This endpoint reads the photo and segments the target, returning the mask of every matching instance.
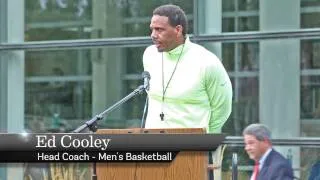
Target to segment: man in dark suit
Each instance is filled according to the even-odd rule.
[[[255,161],[255,165],[253,173],[250,180],[290,180],[294,179],[293,170],[288,160],[283,157],[280,153],[276,151],[272,148],[271,135],[270,131],[265,125],[259,124],[252,124],[244,129],[243,133],[245,145],[245,149],[250,158]]]
[[[309,178],[309,180],[320,180],[320,161],[317,162],[312,166]]]

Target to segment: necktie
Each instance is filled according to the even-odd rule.
[[[253,176],[252,180],[258,180],[259,170],[259,162],[256,161],[254,167],[253,175],[251,176]]]

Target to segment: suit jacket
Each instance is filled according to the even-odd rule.
[[[309,180],[320,180],[320,161],[319,161],[313,165],[310,173]]]
[[[285,158],[279,153],[273,149],[271,151],[265,160],[261,170],[260,171],[258,176],[258,180],[293,180],[294,178],[293,174],[293,170],[289,161]]]

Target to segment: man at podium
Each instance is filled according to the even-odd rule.
[[[221,133],[222,127],[230,115],[232,106],[232,86],[228,75],[223,65],[217,56],[203,47],[190,41],[187,34],[188,24],[186,15],[182,9],[175,5],[163,5],[156,8],[153,12],[150,25],[151,33],[151,37],[154,44],[146,48],[144,52],[143,59],[144,70],[149,72],[151,77],[150,82],[150,88],[148,92],[149,101],[148,112],[145,124],[145,128],[205,128],[208,133]]]

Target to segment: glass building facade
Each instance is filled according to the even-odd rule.
[[[230,136],[241,136],[242,131],[248,124],[259,122],[268,125],[272,130],[274,138],[284,138],[288,139],[306,137],[319,138],[320,120],[320,1],[316,0],[27,0],[1,0],[0,5],[0,128],[1,132],[69,132],[112,105],[141,85],[142,57],[144,49],[151,44],[150,37],[149,22],[154,8],[162,4],[171,3],[181,6],[186,12],[189,22],[189,33],[192,40],[204,46],[220,57],[231,78],[233,86],[233,111],[222,132]],[[140,95],[133,98],[106,116],[99,124],[99,128],[127,128],[140,127],[146,95]],[[319,149],[296,145],[276,147],[286,156],[293,154],[292,161],[297,178],[308,179],[313,164],[320,160]],[[231,154],[236,151],[239,155],[239,168],[241,177],[249,176],[251,164],[242,147],[230,147],[226,151],[223,166],[224,175],[229,177]],[[13,174],[19,175],[34,167],[2,165],[0,179],[5,179]],[[91,172],[83,170],[88,177]],[[77,165],[76,169],[86,169]]]

